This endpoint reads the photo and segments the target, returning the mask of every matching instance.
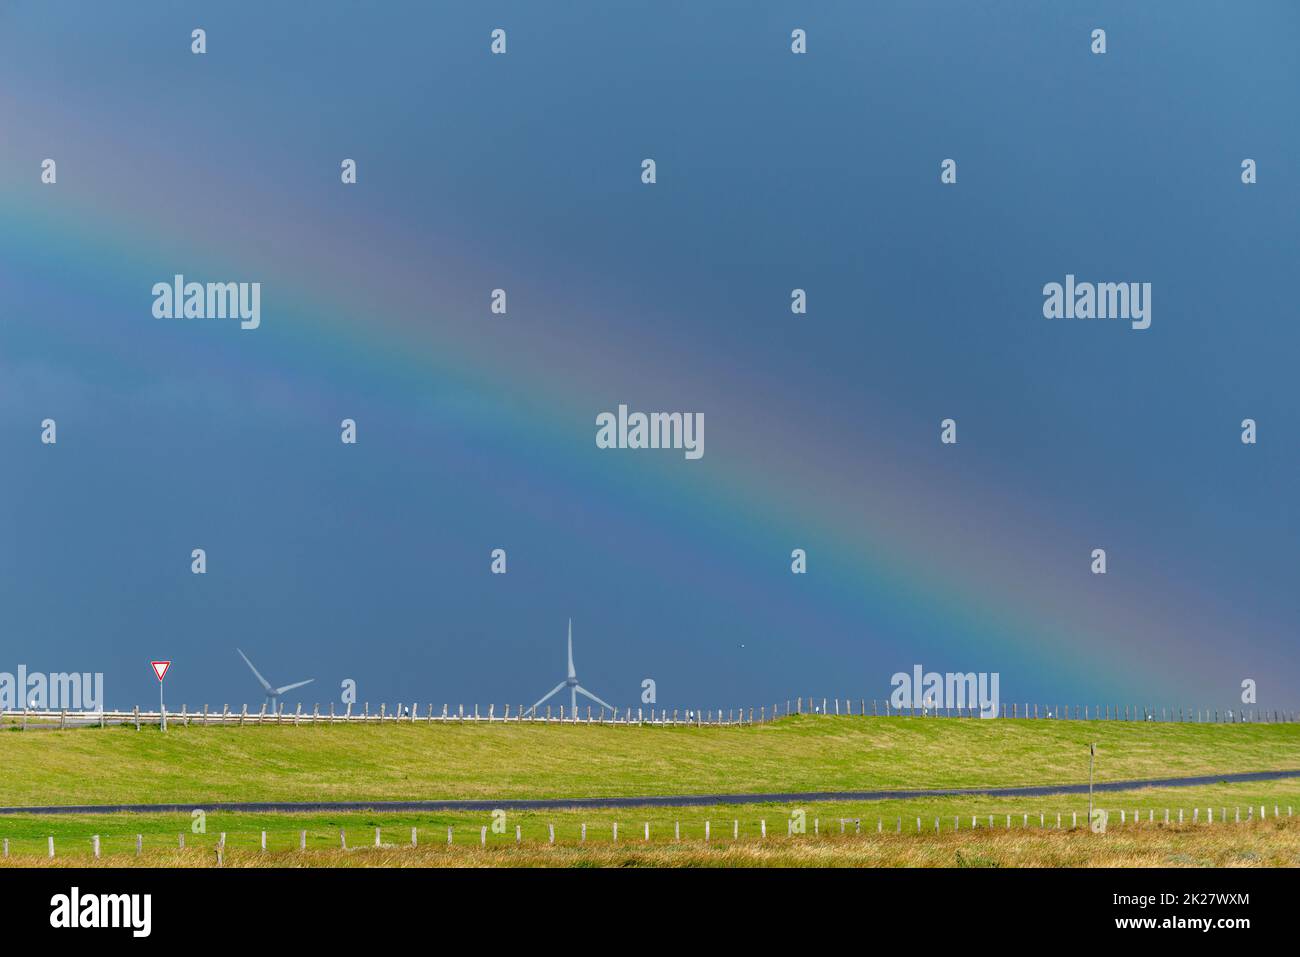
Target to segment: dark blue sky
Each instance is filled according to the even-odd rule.
[[[174,658],[168,699],[193,705],[257,700],[236,644],[277,684],[315,676],[305,701],[330,702],[348,677],[367,701],[530,702],[562,678],[565,622],[572,615],[582,682],[609,701],[635,705],[643,677],[657,680],[660,704],[727,708],[806,694],[885,698],[895,670],[999,671],[1004,699],[1236,706],[1242,678],[1259,680],[1261,706],[1294,706],[1297,674],[1295,304],[1300,9],[1293,4],[822,3],[586,4],[322,4],[309,15],[289,4],[18,4],[0,11],[0,671],[104,671],[110,705],[153,701],[150,657]],[[262,328],[154,320],[150,287],[180,272],[193,279],[262,281]],[[645,411],[703,411],[706,455],[597,450],[594,417],[623,403]],[[1152,283],[1152,326],[1044,320],[1041,288],[1065,278]],[[488,313],[489,290],[508,289],[508,316]],[[344,416],[360,423],[356,447],[337,441]],[[58,419],[58,446],[41,446],[39,422]],[[508,575],[488,573],[493,547],[508,549]],[[1108,549],[1108,575],[1088,572],[1092,548]],[[809,574],[789,574],[792,548],[808,550]],[[505,57],[487,52],[493,27],[509,32]],[[193,547],[208,550],[208,575],[189,574]],[[958,445],[938,443],[944,417],[958,420]],[[789,313],[794,287],[808,290],[809,315]],[[1242,418],[1259,421],[1259,444],[1241,445]],[[339,183],[342,158],[358,160],[359,183]],[[190,30],[207,29],[208,54],[190,54]],[[58,184],[39,182],[43,158],[58,160]],[[808,54],[789,52],[794,27],[808,30]],[[958,161],[957,185],[939,183],[940,162]],[[659,164],[654,187],[639,182],[643,157]],[[1107,30],[1107,54],[1089,52],[1093,28]],[[1259,183],[1240,183],[1245,157],[1258,161]]]

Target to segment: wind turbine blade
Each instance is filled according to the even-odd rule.
[[[565,687],[567,682],[561,682],[541,699],[533,705],[530,710],[535,712],[538,707],[547,700],[548,700]]]
[[[236,649],[240,656],[245,662],[263,688],[267,692],[274,692],[271,684],[260,674],[252,663],[241,650],[238,648]]]
[[[579,685],[574,689],[578,692],[612,711],[617,711],[614,707],[605,702]]]
[[[568,627],[568,678],[576,678],[576,673],[573,659],[572,636],[572,621],[570,617]]]
[[[301,687],[312,682],[315,679],[307,679],[307,680],[275,689],[275,694],[279,695],[291,690]]]

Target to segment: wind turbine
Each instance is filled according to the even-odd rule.
[[[540,705],[567,687],[571,690],[571,714],[576,717],[577,711],[577,695],[581,694],[604,707],[616,713],[616,709],[581,686],[578,682],[573,659],[572,636],[572,622],[569,618],[568,629],[568,671],[567,678],[550,691],[529,710],[534,713]]]
[[[271,711],[275,713],[278,697],[284,693],[310,683],[315,679],[310,679],[277,688],[273,687],[257,670],[253,664],[243,652],[237,648],[236,650],[252,672],[264,690]]]

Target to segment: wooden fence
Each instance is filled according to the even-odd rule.
[[[926,718],[981,718],[980,708],[893,708],[888,700],[799,697],[767,706],[731,709],[695,709],[643,707],[615,710],[587,707],[585,714],[547,706],[544,713],[506,704],[498,715],[495,705],[465,707],[442,704],[440,713],[429,703],[422,714],[419,703],[399,704],[390,711],[385,703],[372,713],[366,703],[359,712],[350,705],[340,712],[332,703],[324,713],[318,704],[306,713],[301,704],[286,714],[283,705],[269,713],[266,705],[251,713],[246,705],[234,712],[225,704],[219,712],[204,705],[201,711],[166,711],[167,721],[184,725],[305,725],[347,723],[421,722],[432,723],[494,722],[672,726],[720,726],[761,724],[792,715],[818,715]],[[1296,710],[1177,708],[1125,705],[1045,705],[1025,703],[1003,704],[995,716],[1015,720],[1091,720],[1202,723],[1295,723],[1300,716]],[[15,709],[0,711],[0,720],[43,728],[134,724],[135,728],[162,723],[159,711],[141,711],[138,706],[131,710],[98,712]]]
[[[1157,808],[1124,808],[1113,810],[1100,808],[1103,832],[1116,826],[1137,827],[1156,827],[1178,825],[1250,824],[1293,817],[1293,807],[1273,804],[1270,815],[1268,805],[1248,805],[1244,816],[1240,806],[1228,807],[1206,807],[1203,817],[1199,807],[1189,809],[1164,807],[1162,816]],[[1087,829],[1098,830],[1096,821],[1090,822],[1086,814],[1055,812],[1054,820],[1045,813],[963,814],[933,818],[933,833],[971,831],[1023,830],[1030,829],[1065,832]],[[763,818],[756,822],[746,821],[743,829],[740,819],[731,819],[732,827],[712,830],[712,820],[690,821],[685,839],[709,842],[714,834],[724,842],[729,831],[731,841],[768,840],[768,819]],[[446,845],[473,843],[484,847],[518,845],[525,843],[522,827],[515,824],[512,832],[503,828],[490,838],[488,825],[472,825],[460,830],[469,837],[456,842],[456,826],[446,827]],[[287,835],[283,832],[245,832],[241,849],[267,851],[270,844],[283,851],[308,849],[308,830],[300,829]],[[409,828],[409,845],[400,839],[384,842],[382,827],[373,827],[373,845],[368,834],[358,843],[349,843],[347,830],[338,830],[338,847],[345,851],[363,850],[370,847],[388,849],[404,846],[419,846],[420,834],[418,827]],[[867,824],[866,833],[930,834],[930,818],[895,816],[892,821],[879,815],[874,830]],[[815,837],[822,834],[819,816],[809,820],[801,808],[787,817],[776,817],[773,822],[786,821],[786,838]],[[834,833],[838,824],[838,834],[863,834],[863,816],[829,817],[826,833]],[[664,832],[655,829],[654,835],[647,820],[641,828],[633,828],[630,843],[650,844]],[[220,865],[228,848],[226,832],[221,832],[215,842],[208,841],[207,852],[215,852],[215,862]],[[588,843],[588,824],[581,821],[577,831],[560,842],[568,845]],[[313,850],[333,846],[333,839],[314,829],[311,833]],[[94,834],[82,847],[97,859],[101,857],[101,835]],[[611,843],[619,843],[619,822],[611,822],[609,831],[592,835],[599,842],[607,832]],[[40,856],[52,859],[56,856],[55,838],[51,834],[44,843],[44,852]],[[671,841],[680,843],[684,836],[681,820],[676,820],[673,827]],[[556,825],[547,822],[545,843],[556,844]],[[164,845],[184,852],[187,846],[185,832],[179,832],[175,845]],[[145,846],[143,834],[135,834],[134,853],[141,856]],[[11,854],[10,838],[0,841],[0,855],[7,859]],[[191,850],[202,853],[204,849],[198,839],[191,842]],[[440,830],[432,843],[441,844]],[[256,845],[251,841],[254,833],[260,838]],[[126,835],[114,835],[119,842]]]

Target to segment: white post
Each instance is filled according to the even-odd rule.
[[[142,834],[137,834],[136,847],[136,853],[138,857],[142,852]],[[222,842],[224,845],[224,840]]]
[[[418,846],[418,831],[416,827],[411,827],[411,839],[410,843],[413,848]]]
[[[54,843],[54,839],[52,835],[48,839],[48,857],[52,859],[55,857]]]
[[[521,843],[521,826],[516,824],[516,842],[517,844]]]
[[[760,833],[762,838],[766,838],[766,828],[765,819],[760,819]]]
[[[447,842],[448,846],[451,846],[453,842],[453,827],[449,826],[447,830]]]
[[[100,836],[97,834],[93,836],[93,854],[97,860],[100,856]]]
[[[339,833],[340,841],[340,846],[342,850],[347,850],[345,835],[345,831],[341,828]]]
[[[618,839],[618,823],[614,821],[612,828],[612,835],[613,842],[617,843]]]
[[[556,843],[555,842],[554,824],[548,824],[549,841],[552,844]]]
[[[704,838],[705,842],[708,842],[710,837],[710,822],[706,819],[704,827]]]
[[[675,825],[675,835],[674,840],[680,842],[680,822],[676,820]]]
[[[587,829],[585,821],[581,825],[581,836],[580,841],[585,842],[586,840],[586,833]]]
[[[264,829],[261,833],[261,849],[264,853],[266,850],[266,832]]]
[[[486,842],[487,827],[482,825],[481,829],[480,840],[481,846],[485,846]]]
[[[738,820],[733,820],[733,840],[738,839]]]
[[[300,830],[300,851],[305,851],[306,847],[306,830]]]
[[[376,826],[375,831],[374,842],[374,846],[377,848],[381,846],[381,828]]]

